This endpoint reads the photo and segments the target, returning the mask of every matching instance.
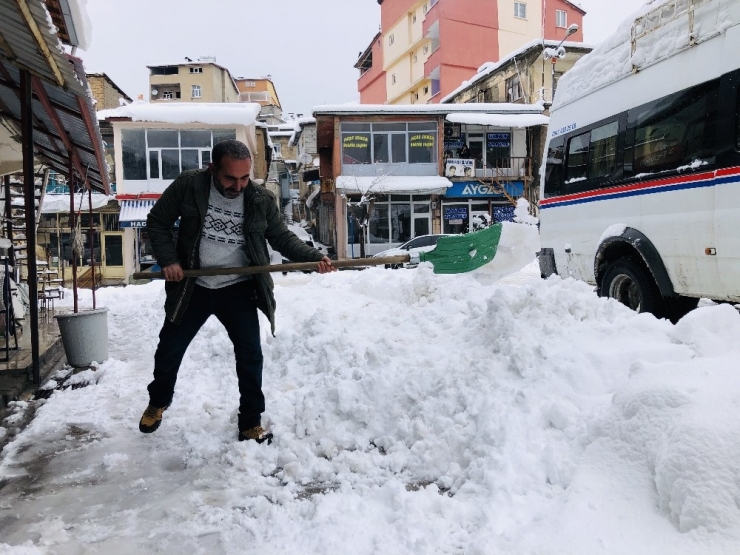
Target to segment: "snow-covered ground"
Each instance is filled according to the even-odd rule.
[[[267,409],[263,421],[277,436],[271,446],[236,441],[237,388],[231,344],[217,320],[208,321],[185,357],[174,403],[156,434],[140,435],[136,425],[145,406],[164,297],[161,283],[99,291],[98,300],[108,308],[111,357],[95,372],[75,376],[95,383],[85,388],[56,391],[48,401],[37,401],[34,420],[3,450],[0,470],[0,552],[16,554],[144,553],[507,554],[737,554],[740,534],[740,315],[730,305],[702,306],[675,326],[597,297],[587,284],[555,277],[543,282],[532,256],[537,247],[533,228],[507,223],[497,261],[472,274],[437,276],[430,269],[346,271],[330,275],[277,274],[278,333],[272,338],[263,325]],[[33,407],[18,405],[16,418]]]

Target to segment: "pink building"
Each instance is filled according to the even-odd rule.
[[[562,39],[568,26],[576,23],[580,29],[568,39],[577,42],[583,40],[582,23],[585,12],[575,4],[566,0],[377,0],[381,7],[381,30],[358,60],[356,66],[361,72],[358,85],[362,103],[414,104],[419,103],[434,103],[454,90],[464,81],[475,75],[482,64],[497,61],[537,38],[556,40]]]

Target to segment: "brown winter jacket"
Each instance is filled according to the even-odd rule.
[[[147,219],[147,229],[157,263],[163,268],[178,262],[184,270],[200,268],[199,251],[201,232],[206,215],[211,184],[211,173],[207,170],[190,170],[182,173],[167,188],[151,210]],[[321,252],[307,245],[287,228],[279,211],[274,194],[263,187],[250,182],[243,194],[245,206],[244,232],[246,241],[243,247],[252,265],[268,265],[270,261],[266,241],[276,250],[291,261],[302,262],[320,261],[323,257]],[[165,310],[167,319],[174,323],[179,323],[191,297],[197,278],[186,278],[180,282],[169,282],[165,284],[166,293]],[[273,281],[269,273],[254,274],[258,306],[269,319],[274,334],[276,305],[273,293]],[[180,224],[177,242],[173,240],[172,228],[179,217]]]

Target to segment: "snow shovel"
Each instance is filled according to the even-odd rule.
[[[434,274],[454,274],[470,272],[492,261],[496,253],[502,230],[501,223],[467,234],[441,237],[433,250],[426,252],[386,257],[353,259],[340,259],[332,261],[332,265],[337,268],[360,267],[427,262],[432,263]],[[228,275],[243,275],[261,273],[316,270],[318,262],[308,262],[304,263],[289,263],[277,265],[182,270],[185,277],[198,277]],[[164,272],[138,272],[133,274],[133,279],[164,279]]]

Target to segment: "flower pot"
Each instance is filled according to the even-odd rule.
[[[98,308],[90,310],[82,310],[76,313],[72,312],[55,314],[55,318],[58,324],[67,360],[72,367],[88,367],[93,361],[100,362],[108,358],[108,333],[107,318],[108,308]]]

